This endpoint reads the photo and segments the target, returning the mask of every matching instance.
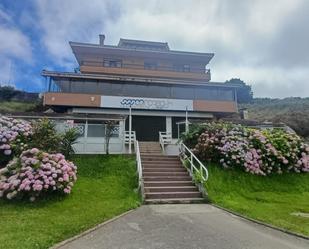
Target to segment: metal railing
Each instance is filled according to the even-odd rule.
[[[159,135],[159,142],[161,146],[163,151],[165,150],[165,146],[166,144],[170,144],[172,141],[172,134],[169,132],[161,132],[160,130]]]
[[[140,189],[142,197],[143,200],[144,198],[143,185],[142,168],[141,156],[140,154],[139,143],[136,139],[134,142],[134,144],[136,156],[137,171],[138,175],[138,188]]]
[[[186,145],[181,142],[180,145],[180,157],[183,163],[185,164],[188,160],[190,164],[190,168],[187,169],[189,169],[192,176],[195,177],[197,173],[201,177],[204,182],[208,180],[208,171],[204,164],[200,161]]]
[[[129,144],[130,142],[130,133],[129,131],[125,131],[124,134],[124,142],[125,144]],[[133,145],[136,140],[136,135],[135,131],[131,131],[131,145],[132,143]]]

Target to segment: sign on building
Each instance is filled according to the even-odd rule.
[[[110,108],[128,108],[139,109],[162,110],[168,110],[185,111],[186,109],[189,111],[193,111],[193,101],[191,100],[174,99],[154,98],[132,97],[109,96],[101,96],[101,107]]]

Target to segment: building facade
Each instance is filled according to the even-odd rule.
[[[69,43],[80,67],[73,72],[57,72],[43,70],[42,75],[46,78],[47,90],[44,94],[44,105],[49,106],[56,112],[79,114],[103,115],[128,115],[131,107],[132,117],[132,128],[136,133],[137,139],[143,141],[158,141],[160,131],[171,133],[173,138],[178,139],[180,126],[187,115],[190,120],[208,120],[222,117],[238,112],[235,87],[220,83],[211,82],[211,74],[207,66],[214,55],[213,53],[202,53],[171,50],[167,43],[123,39],[115,46],[104,44],[105,36],[100,34],[99,44],[94,44],[71,42]],[[124,122],[122,130],[128,130],[128,119]]]

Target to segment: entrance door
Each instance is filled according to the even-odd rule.
[[[142,116],[132,116],[132,130],[136,132],[136,134],[137,140],[142,141],[158,141],[159,139],[159,131],[165,131],[166,129],[166,117],[162,117]],[[128,125],[129,118],[127,118],[126,123],[126,130],[128,130],[129,124]]]

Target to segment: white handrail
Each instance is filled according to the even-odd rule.
[[[170,144],[172,140],[172,134],[169,132],[161,132],[160,130],[159,135],[159,142],[161,146],[163,151],[164,151],[165,148],[164,147],[165,144]]]
[[[190,164],[190,171],[193,177],[195,172],[199,172],[201,175],[203,181],[207,181],[208,179],[208,171],[206,167],[204,165],[193,153],[182,141],[180,144],[180,156],[183,161],[187,159],[189,160]],[[196,166],[194,163],[194,159],[199,165],[200,166]]]
[[[138,185],[139,189],[141,189],[142,197],[142,199],[144,195],[143,190],[143,185],[142,168],[141,156],[140,154],[139,143],[136,139],[134,143],[134,144],[136,155],[137,170],[138,174]]]
[[[130,132],[128,131],[124,131],[124,140],[125,144],[129,144],[130,138]],[[136,140],[136,135],[135,131],[131,131],[131,143],[132,143],[134,144]]]

